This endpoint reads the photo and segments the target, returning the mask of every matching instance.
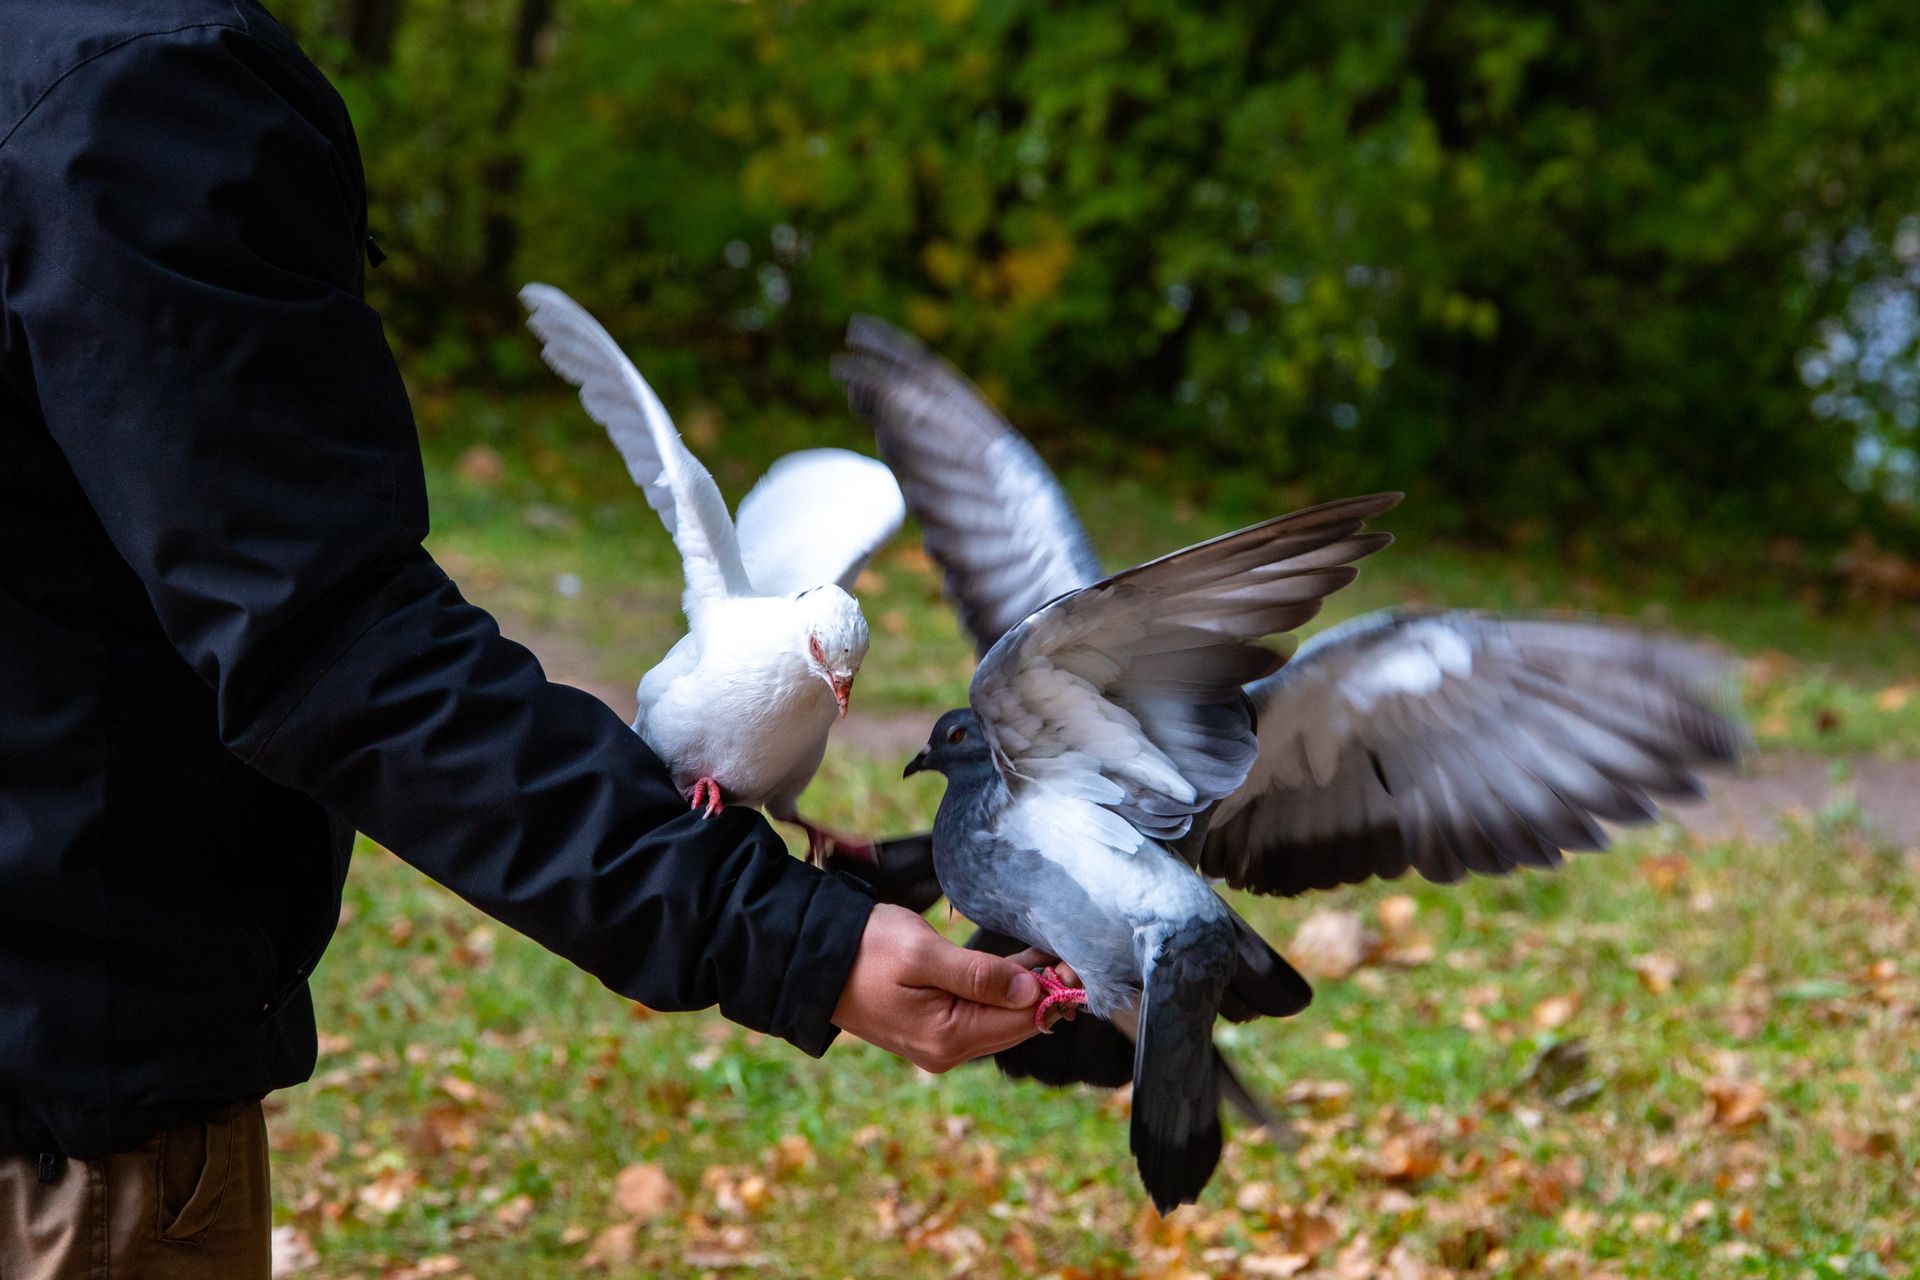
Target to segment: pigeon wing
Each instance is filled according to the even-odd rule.
[[[926,550],[942,568],[963,622],[983,656],[1002,635],[1049,600],[1105,577],[1094,549],[1057,480],[1028,442],[997,413],[963,377],[913,339],[881,321],[855,317],[846,336],[850,352],[835,359],[832,371],[847,386],[852,410],[874,427],[880,454],[900,478],[908,506],[922,526]]]
[[[1605,848],[1600,820],[1635,824],[1655,817],[1655,798],[1698,795],[1697,766],[1737,761],[1747,741],[1732,706],[1730,664],[1715,653],[1623,624],[1468,612],[1385,611],[1353,620],[1307,642],[1290,664],[1249,688],[1258,720],[1259,760],[1244,784],[1217,809],[1194,856],[1202,872],[1259,893],[1292,894],[1416,870],[1434,882],[1560,863],[1563,850]]]
[[[524,286],[518,295],[528,311],[528,326],[543,343],[542,356],[559,375],[578,388],[585,411],[605,428],[651,507],[662,517],[681,554],[685,579],[682,607],[695,626],[708,604],[727,597],[753,594],[725,502],[710,474],[687,449],[658,397],[602,326],[582,307],[553,286],[535,283]]]
[[[1273,671],[1282,659],[1253,641],[1299,626],[1317,613],[1325,596],[1353,580],[1355,561],[1389,543],[1390,535],[1362,532],[1363,520],[1392,508],[1400,495],[1387,494],[1327,504],[1217,538],[1077,590],[1048,604],[1004,635],[991,649],[974,675],[969,698],[992,747],[997,768],[1012,790],[1033,786],[1103,805],[1150,839],[1171,840],[1188,834],[1197,815],[1237,789],[1254,763],[1257,747],[1242,685]]]
[[[796,452],[778,460],[740,503],[736,523],[742,559],[748,579],[759,593],[785,595],[834,582],[851,594],[855,579],[874,553],[898,531],[905,517],[904,499],[891,471],[879,460],[841,449],[823,448]]]

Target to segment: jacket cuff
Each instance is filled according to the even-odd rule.
[[[819,1058],[840,1032],[831,1020],[859,947],[875,902],[834,877],[819,876],[800,924],[787,974],[781,986],[770,1031],[811,1056]]]

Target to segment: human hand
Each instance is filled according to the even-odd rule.
[[[875,905],[832,1020],[839,1028],[937,1074],[964,1062],[1009,1048],[1037,1033],[1034,1013],[1042,988],[1029,969],[1051,959],[1033,950],[1009,958],[961,948],[943,939],[921,916],[894,905]],[[1064,964],[1055,970],[1068,982],[1078,981]]]

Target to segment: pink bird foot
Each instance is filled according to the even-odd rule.
[[[1085,989],[1070,986],[1053,973],[1051,969],[1043,966],[1032,970],[1045,994],[1036,1007],[1035,1016],[1036,1025],[1044,1033],[1050,1033],[1047,1018],[1048,1011],[1056,1007],[1065,1007],[1068,1011],[1065,1016],[1071,1018],[1074,1010],[1085,1005],[1087,996]]]
[[[705,808],[705,816],[710,818],[724,811],[725,805],[720,784],[710,777],[701,776],[687,794],[692,809]]]
[[[869,862],[875,861],[875,852],[872,843],[867,840],[834,832],[801,819],[795,819],[796,823],[804,829],[808,837],[808,861],[815,866],[823,866],[827,857],[836,853],[845,856]]]

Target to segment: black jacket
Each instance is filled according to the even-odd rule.
[[[352,829],[362,830],[493,916],[571,959],[621,993],[663,1010],[707,1006],[820,1053],[870,902],[791,857],[759,816],[735,809],[710,822],[691,814],[656,757],[599,702],[545,680],[534,658],[464,599],[420,546],[428,518],[408,401],[376,316],[362,301],[366,223],[361,167],[344,105],[285,33],[251,0],[0,0],[0,1150],[55,1149],[82,1156],[123,1149],[226,1101],[304,1080],[315,1063],[315,1033],[306,980],[335,926]]]

